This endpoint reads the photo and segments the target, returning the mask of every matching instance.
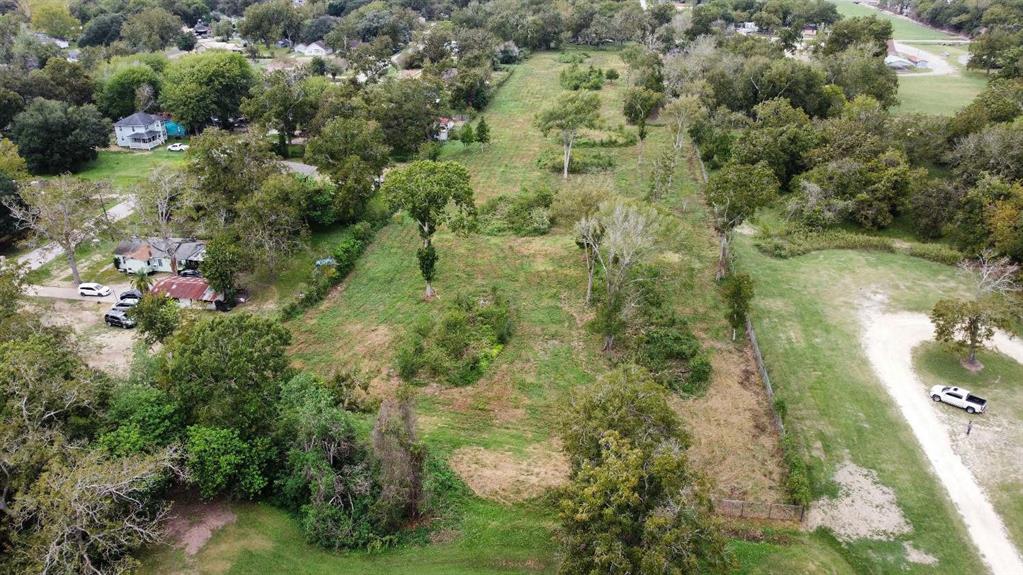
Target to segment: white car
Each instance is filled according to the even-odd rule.
[[[933,401],[945,403],[964,409],[970,414],[986,412],[987,400],[978,396],[973,395],[967,390],[956,387],[944,386],[937,385],[930,388],[930,394]]]
[[[110,288],[101,284],[90,282],[86,282],[78,285],[78,292],[80,296],[87,297],[104,297],[109,295],[113,292]]]
[[[168,151],[177,152],[182,151],[186,151],[189,149],[189,145],[180,143],[173,143],[175,144],[170,144],[167,148]]]

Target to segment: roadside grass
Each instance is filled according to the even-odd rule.
[[[896,254],[839,250],[818,252],[785,260],[773,259],[757,251],[749,237],[737,237],[734,247],[738,269],[752,274],[757,294],[753,302],[753,318],[777,395],[787,405],[787,426],[811,468],[816,496],[834,494],[830,479],[837,466],[847,460],[877,472],[881,484],[891,487],[914,531],[891,542],[858,540],[840,547],[851,566],[865,565],[872,572],[934,573],[936,568],[905,562],[901,541],[911,541],[913,546],[939,559],[937,573],[969,573],[979,562],[957,513],[932,473],[910,430],[879,383],[861,349],[857,311],[864,296],[876,291],[887,293],[891,309],[928,312],[936,300],[965,289],[963,275],[955,268]]]
[[[837,6],[839,13],[846,17],[858,17],[874,15],[880,18],[890,20],[893,27],[893,36],[895,40],[940,40],[957,39],[957,36],[938,30],[902,17],[897,16],[888,12],[874,9],[855,3],[850,0],[830,0]]]
[[[960,363],[960,355],[935,342],[929,342],[914,350],[914,364],[926,389],[934,385],[947,385],[965,388],[989,401],[988,413],[980,417],[971,416],[964,411],[941,405],[942,415],[957,423],[949,433],[961,433],[971,419],[975,425],[997,429],[996,440],[1010,444],[1003,452],[1009,458],[1018,451],[1012,449],[1012,445],[1017,445],[1023,423],[1023,365],[1012,358],[998,352],[982,350],[977,356],[985,368],[977,373],[968,372]],[[978,479],[984,484],[1016,545],[1023,548],[1023,482],[1019,475],[1021,461],[1004,461],[1010,467],[1001,471],[999,461],[990,461],[994,468],[988,473],[978,474]],[[992,420],[1003,416],[1014,423],[1016,427],[1008,428]]]
[[[784,533],[784,542],[752,542],[737,540],[730,542],[729,548],[738,565],[734,575],[773,575],[806,574],[852,575],[859,572],[846,562],[840,551],[835,548],[834,539],[821,533],[806,533],[792,530]]]

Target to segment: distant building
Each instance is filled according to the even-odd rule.
[[[219,294],[212,289],[204,278],[192,277],[170,276],[157,281],[149,290],[155,294],[165,295],[173,299],[182,307],[195,307],[212,310],[218,309],[224,300],[223,294]]]
[[[150,150],[161,145],[166,141],[167,133],[161,118],[144,112],[138,112],[127,117],[121,119],[115,123],[115,133],[118,146],[131,149]]]
[[[44,33],[36,32],[32,34],[38,41],[44,44],[51,44],[63,49],[67,49],[70,45],[68,41],[50,36]]]
[[[208,37],[211,32],[211,28],[200,19],[193,28],[193,32],[197,38],[204,38]]]
[[[323,57],[331,54],[333,52],[321,42],[317,41],[310,44],[298,44],[294,46],[294,51],[299,54],[312,57],[317,56]]]
[[[759,28],[755,22],[748,21],[737,24],[735,29],[737,33],[744,35],[756,34],[759,32]]]
[[[904,58],[894,55],[887,55],[884,60],[885,65],[894,70],[907,70],[915,67],[914,63]]]

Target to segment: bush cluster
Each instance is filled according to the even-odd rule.
[[[576,64],[572,64],[571,66],[561,71],[559,75],[560,85],[567,90],[576,91],[581,89],[592,90],[596,91],[601,89],[605,81],[605,75],[602,69],[591,66],[587,68],[583,68]]]
[[[639,140],[637,132],[631,130],[627,130],[623,125],[619,125],[605,133],[598,139],[583,137],[578,139],[573,147],[576,148],[627,147],[635,145]]]
[[[332,288],[344,280],[354,267],[357,260],[368,245],[374,234],[375,230],[369,222],[359,222],[348,229],[344,237],[338,242],[333,252],[334,265],[324,266],[313,271],[310,278],[306,283],[307,289],[281,309],[281,315],[284,320],[293,319],[309,308],[323,300]]]
[[[493,287],[487,296],[475,297],[462,294],[449,304],[439,318],[428,318],[414,326],[397,352],[396,367],[401,379],[412,382],[424,377],[456,386],[470,385],[479,379],[502,350],[509,339],[513,328],[509,302]]]
[[[791,501],[796,504],[807,505],[813,500],[809,469],[791,435],[784,434],[781,441],[783,460],[787,469],[787,476],[785,482],[785,487]]]
[[[756,241],[757,248],[762,252],[774,257],[783,258],[795,257],[816,251],[836,249],[852,249],[900,253],[944,264],[954,265],[963,259],[963,254],[954,248],[940,244],[912,244],[903,248],[893,239],[839,230],[831,230],[820,232],[812,232],[805,230],[795,230],[765,237]]]
[[[708,354],[692,331],[687,321],[673,315],[656,322],[641,336],[637,352],[637,362],[649,370],[656,380],[667,388],[685,395],[701,395],[709,385],[712,369]]]
[[[522,236],[533,236],[546,234],[552,225],[551,208],[554,198],[554,192],[548,188],[542,187],[533,191],[524,189],[517,195],[500,195],[485,202],[480,208],[478,214],[478,225],[481,232],[488,235],[512,234]]]
[[[590,173],[611,170],[615,165],[615,158],[609,153],[599,150],[575,149],[572,154],[569,163],[569,172],[573,174]],[[563,154],[562,149],[546,148],[537,160],[538,167],[555,173],[561,173],[563,169]]]
[[[565,64],[581,64],[590,57],[588,52],[582,51],[584,52],[560,52],[557,57],[557,62]]]

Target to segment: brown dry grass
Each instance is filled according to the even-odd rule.
[[[510,503],[542,495],[546,491],[567,481],[569,472],[569,463],[558,442],[553,440],[529,446],[523,456],[507,451],[495,451],[473,446],[460,448],[454,451],[449,459],[449,464],[475,493],[482,497],[504,503]]]
[[[732,348],[720,348],[713,351],[713,375],[711,384],[705,396],[695,399],[674,401],[674,406],[690,431],[693,443],[689,453],[695,467],[714,480],[714,495],[766,502],[785,502],[785,496],[781,486],[783,471],[780,464],[780,451],[777,434],[772,426],[770,409],[759,377],[755,370],[751,353],[746,349],[740,352]]]

